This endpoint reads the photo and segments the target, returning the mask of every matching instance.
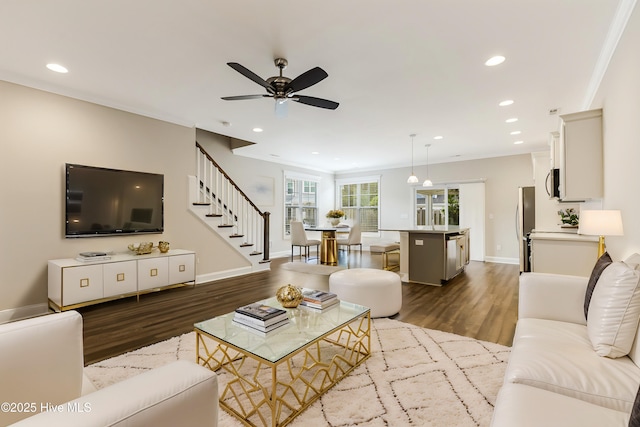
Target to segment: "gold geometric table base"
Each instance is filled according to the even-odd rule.
[[[233,379],[226,385],[219,399],[220,406],[248,426],[265,426],[280,427],[289,423],[323,394],[370,357],[370,331],[371,323],[370,314],[368,311],[364,316],[307,344],[276,363],[270,362],[223,342],[196,328],[196,362],[215,371],[222,369],[232,375]],[[210,351],[204,336],[216,341]],[[204,352],[201,356],[201,345]]]

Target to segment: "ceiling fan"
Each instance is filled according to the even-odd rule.
[[[293,80],[282,75],[282,70],[288,66],[288,60],[281,58],[276,58],[274,62],[280,71],[278,76],[270,77],[265,80],[245,67],[238,63],[232,62],[226,64],[238,72],[266,89],[268,93],[261,95],[246,95],[222,97],[223,100],[239,100],[256,99],[266,97],[274,98],[276,102],[276,113],[282,116],[285,111],[286,103],[289,100],[316,107],[334,110],[340,105],[336,102],[311,96],[297,95],[298,92],[318,83],[329,76],[322,68],[318,67],[313,68],[293,79]]]

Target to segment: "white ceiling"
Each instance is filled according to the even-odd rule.
[[[426,164],[426,144],[431,144],[429,159],[431,163],[516,154],[546,149],[549,132],[557,129],[558,118],[548,112],[558,107],[563,114],[587,108],[620,26],[619,14],[636,0],[325,0],[321,1],[209,0],[3,0],[0,5],[0,79],[250,141],[257,144],[237,150],[236,154],[326,171],[340,172],[411,165],[411,134],[415,132],[415,164]],[[291,78],[319,65],[330,77],[299,93],[340,102],[340,107],[332,111],[291,102],[286,119],[275,117],[273,99],[223,101],[222,96],[266,93],[263,88],[227,66],[226,62],[238,62],[265,79],[278,73],[272,61],[279,56],[290,61],[283,74]],[[44,67],[52,61],[68,67],[68,74],[55,74]],[[484,61],[497,54],[507,57],[502,66],[486,67]],[[516,102],[505,108],[497,105],[506,98]],[[504,123],[510,116],[520,119],[515,124]],[[253,133],[253,127],[262,127],[265,132]],[[509,135],[519,129],[522,135]]]

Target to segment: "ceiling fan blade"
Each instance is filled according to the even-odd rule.
[[[294,101],[304,104],[317,107],[334,110],[339,106],[339,103],[332,101],[324,99],[314,97],[306,96],[298,95],[300,96],[295,96],[291,98]]]
[[[238,63],[230,62],[226,65],[228,65],[235,70],[241,74],[246,77],[269,90],[274,90],[276,89],[266,81],[245,67]]]
[[[265,97],[272,97],[269,95],[244,95],[240,96],[231,96],[223,97],[220,99],[227,100],[242,100],[257,99]]]
[[[307,88],[315,84],[329,76],[323,69],[319,67],[315,67],[297,77],[287,84],[284,88],[285,92],[297,92]]]

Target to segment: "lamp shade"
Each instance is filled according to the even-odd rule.
[[[618,236],[623,235],[623,228],[621,216],[621,212],[618,210],[582,210],[580,214],[578,234],[602,236]]]

